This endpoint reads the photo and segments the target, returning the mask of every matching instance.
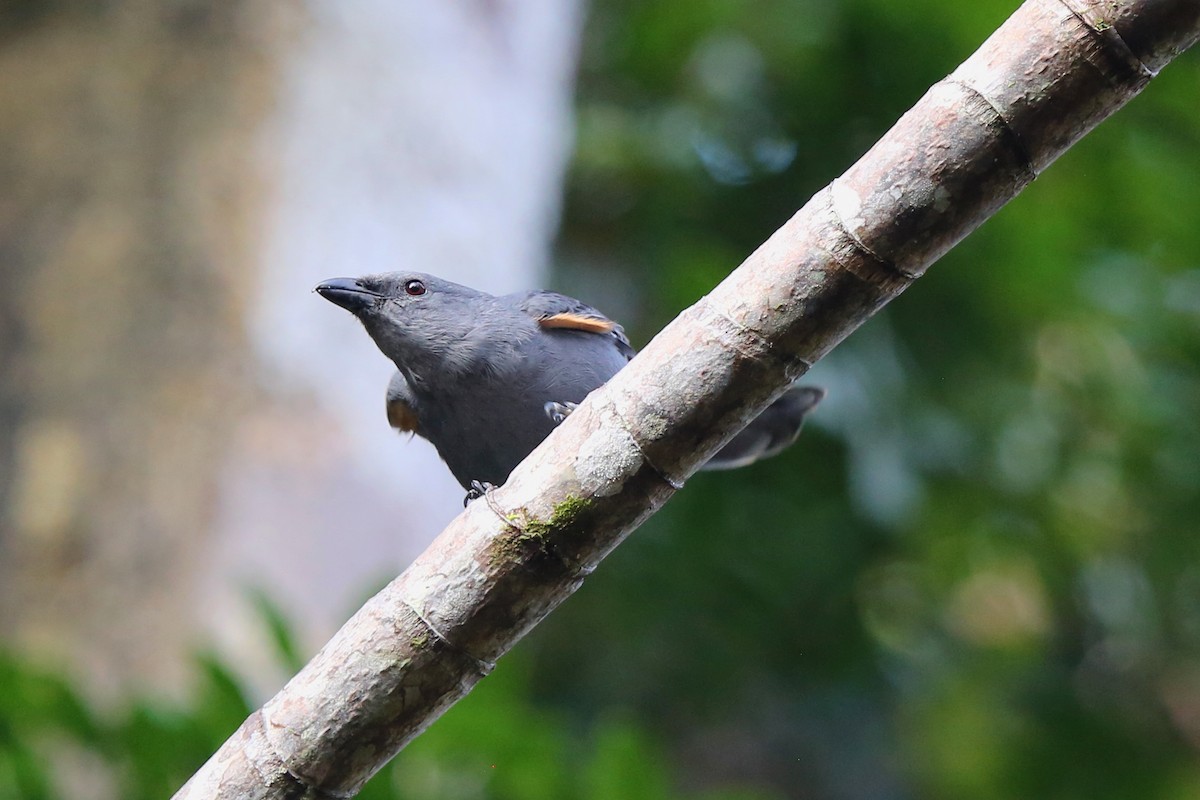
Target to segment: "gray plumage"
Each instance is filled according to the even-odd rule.
[[[356,279],[338,278],[323,282],[315,291],[356,315],[382,352],[398,366],[387,390],[388,419],[392,426],[431,441],[460,484],[469,489],[480,484],[503,484],[513,468],[547,436],[564,414],[593,390],[604,383],[633,357],[634,351],[620,325],[578,300],[547,290],[495,296],[423,273],[389,273]],[[734,468],[777,453],[795,441],[805,416],[824,395],[822,389],[794,386],[705,464],[707,469]]]

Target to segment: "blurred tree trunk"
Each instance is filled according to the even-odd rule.
[[[278,597],[306,640],[319,641],[358,603],[366,584],[399,570],[457,509],[461,492],[423,442],[407,444],[388,429],[381,409],[390,368],[350,318],[308,293],[320,278],[409,266],[499,290],[535,286],[555,228],[561,177],[569,147],[570,102],[579,2],[467,0],[443,3],[308,0],[288,3],[137,0],[67,3],[47,1],[0,5],[0,442],[0,642],[69,661],[101,688],[177,684],[200,624],[240,655],[249,650],[247,584]]]
[[[217,475],[231,421],[246,403],[246,343],[241,299],[253,281],[260,192],[252,144],[269,98],[270,71],[261,54],[275,34],[268,4],[237,0],[219,3],[131,1],[89,3],[24,2],[0,13],[0,370],[0,637],[46,656],[62,655],[104,689],[133,684],[150,675],[171,683],[191,635],[193,564],[213,515]]]

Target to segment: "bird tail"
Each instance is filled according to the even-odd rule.
[[[819,387],[799,386],[790,388],[732,439],[703,466],[701,470],[720,470],[741,467],[775,455],[788,447],[797,439],[807,414],[814,409],[825,395],[825,391]]]

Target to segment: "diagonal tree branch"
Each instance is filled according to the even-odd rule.
[[[175,797],[180,798],[338,798],[352,796],[373,773],[475,684],[520,637],[574,591],[602,558],[671,496],[704,459],[807,368],[918,277],[928,266],[1013,197],[1069,146],[1138,93],[1161,67],[1200,38],[1200,0],[1029,0],[955,72],[937,84],[851,169],[812,199],[716,289],[670,324],[630,365],[589,398],[514,472],[506,485],[466,509],[401,576],[366,604],[279,694],[254,713]]]

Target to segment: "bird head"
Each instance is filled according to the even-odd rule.
[[[495,300],[493,296],[428,274],[412,272],[394,272],[355,278],[334,278],[322,282],[315,289],[321,296],[349,311],[359,319],[378,347],[418,389],[434,374],[450,376],[471,368],[481,348],[481,336],[487,331],[487,318]]]

